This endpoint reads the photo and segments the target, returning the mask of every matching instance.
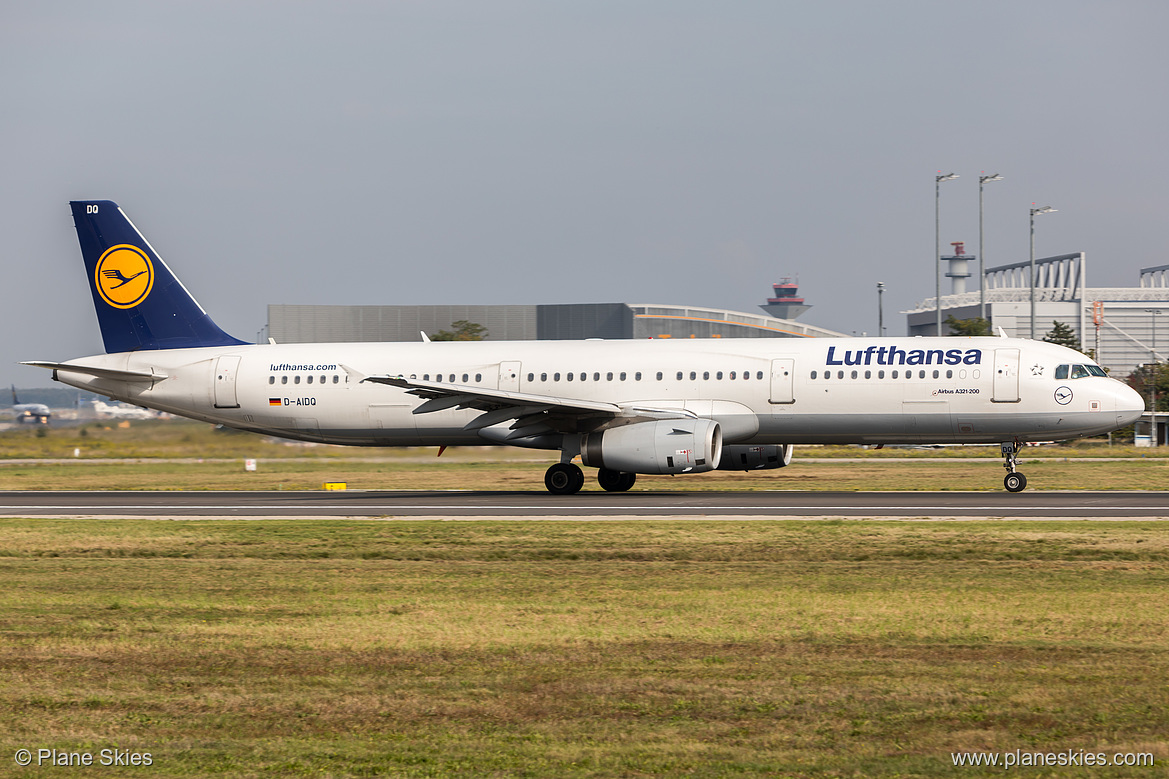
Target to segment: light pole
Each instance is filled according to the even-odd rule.
[[[1036,287],[1034,226],[1035,222],[1035,216],[1058,211],[1048,206],[1037,208],[1033,206],[1030,210],[1030,339],[1035,340],[1036,336]]]
[[[939,172],[935,179],[936,183],[935,202],[936,243],[935,258],[936,292],[935,298],[936,310],[936,335],[941,336],[942,332],[941,299],[941,274],[940,264],[941,260],[940,237],[940,183],[958,178],[957,174],[952,173],[943,175]]]
[[[883,294],[885,287],[883,282],[877,282],[878,306],[878,337],[883,337],[885,333],[885,329],[883,323]]]
[[[1164,312],[1159,309],[1145,309],[1145,312],[1151,314],[1152,336],[1151,345],[1152,367],[1150,373],[1150,393],[1151,397],[1150,408],[1150,425],[1151,441],[1154,446],[1160,446],[1159,434],[1156,421],[1156,387],[1158,359],[1156,349],[1156,327],[1157,317]]]
[[[986,311],[985,286],[985,268],[983,218],[983,188],[985,183],[1003,180],[1002,176],[996,173],[991,175],[981,175],[979,179],[979,252],[980,298],[980,316],[983,320],[987,320]]]

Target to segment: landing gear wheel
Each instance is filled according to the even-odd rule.
[[[597,478],[599,484],[604,490],[612,492],[621,492],[628,491],[634,484],[636,480],[636,474],[617,471],[605,468],[599,469]]]
[[[584,474],[579,467],[571,463],[558,463],[553,465],[547,470],[544,481],[547,489],[550,493],[560,495],[570,495],[579,492],[584,483]]]
[[[1019,492],[1025,489],[1027,482],[1026,478],[1021,472],[1008,473],[1004,479],[1004,485],[1007,491],[1014,493]]]

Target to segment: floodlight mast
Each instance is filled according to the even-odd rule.
[[[985,268],[984,234],[983,227],[983,188],[985,183],[1000,181],[1004,178],[997,173],[989,175],[981,175],[979,181],[979,252],[980,300],[980,317],[987,322],[985,289],[986,285]]]
[[[1035,216],[1054,212],[1058,210],[1048,206],[1037,208],[1033,205],[1030,210],[1030,339],[1035,341],[1036,335],[1036,280],[1035,257]]]
[[[935,266],[936,288],[935,298],[936,316],[936,335],[942,336],[941,298],[941,270],[940,266],[941,260],[940,235],[940,182],[957,179],[959,174],[951,173],[943,175],[939,172],[935,177],[935,235],[936,239],[935,254]]]

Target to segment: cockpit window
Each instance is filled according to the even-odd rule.
[[[1107,377],[1107,373],[1101,368],[1095,365],[1066,365],[1058,365],[1053,376],[1057,380],[1076,379],[1090,376]]]

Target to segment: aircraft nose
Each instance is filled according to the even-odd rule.
[[[1122,427],[1133,423],[1139,419],[1146,409],[1143,397],[1129,386],[1121,384],[1118,388],[1116,403],[1116,411],[1117,425]]]

